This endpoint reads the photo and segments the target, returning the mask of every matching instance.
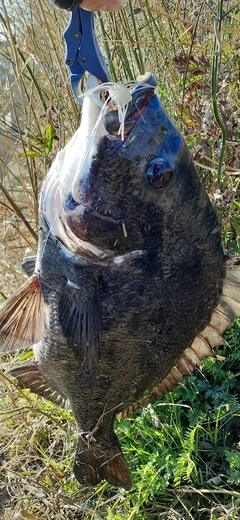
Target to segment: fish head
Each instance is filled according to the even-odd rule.
[[[120,254],[136,249],[143,248],[148,230],[154,226],[158,227],[158,237],[167,220],[172,222],[181,218],[183,206],[190,202],[188,213],[184,213],[185,217],[190,218],[190,209],[199,192],[199,183],[189,151],[182,136],[167,116],[158,97],[155,93],[156,81],[151,74],[145,74],[133,89],[125,111],[119,136],[119,102],[117,109],[111,101],[100,106],[100,96],[96,94],[91,96],[91,90],[87,91],[84,100],[81,126],[67,147],[60,169],[59,187],[62,212],[61,220],[65,222],[65,229],[82,242],[89,243],[98,248]]]

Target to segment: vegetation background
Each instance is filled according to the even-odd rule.
[[[128,420],[116,420],[116,430],[133,476],[134,486],[131,491],[118,490],[104,483],[93,489],[80,487],[72,475],[72,464],[75,447],[75,424],[70,410],[62,410],[26,391],[21,391],[5,374],[5,370],[33,356],[31,350],[1,355],[0,390],[0,518],[7,519],[131,520],[234,520],[240,517],[240,320],[236,320],[235,326],[226,333],[227,346],[219,350],[225,361],[206,360],[202,368],[171,394]],[[113,80],[131,81],[146,68],[157,77],[159,95],[168,113],[185,136],[202,179],[221,220],[224,247],[228,253],[239,253],[240,161],[240,3],[233,0],[128,0],[123,11],[112,14],[96,14],[96,28],[103,53],[108,62]],[[64,146],[80,123],[80,108],[73,99],[64,60],[65,49],[62,34],[69,17],[68,13],[55,9],[43,0],[0,0],[0,287],[2,302],[24,281],[20,265],[23,256],[36,253],[38,221],[38,200],[43,179],[58,150]]]

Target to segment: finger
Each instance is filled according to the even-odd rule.
[[[104,0],[83,0],[83,1],[80,6],[86,10],[92,11],[101,10],[107,12],[116,11],[123,8],[123,0],[108,0],[110,1]]]

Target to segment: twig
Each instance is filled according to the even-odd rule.
[[[199,489],[191,488],[179,488],[175,489],[167,488],[166,489],[165,491],[175,495],[182,494],[201,494],[199,495],[206,494],[221,494],[235,496],[239,498],[240,498],[240,493],[232,490],[218,489],[215,488],[211,490],[203,488]]]
[[[219,0],[219,9],[218,18],[214,18],[214,31],[215,33],[214,48],[212,64],[212,100],[214,117],[217,124],[221,131],[222,137],[222,141],[220,154],[218,168],[218,172],[217,181],[219,185],[221,181],[223,163],[226,144],[227,135],[226,128],[220,116],[218,108],[217,100],[218,78],[219,68],[221,60],[222,49],[221,36],[220,38],[223,6],[223,0]]]
[[[184,101],[186,86],[186,82],[189,64],[191,59],[192,51],[195,38],[198,26],[198,24],[203,5],[203,2],[202,2],[199,8],[197,19],[195,24],[192,36],[191,43],[189,50],[186,66],[183,77],[183,91],[182,95],[181,114],[181,123],[182,125],[183,117]]]

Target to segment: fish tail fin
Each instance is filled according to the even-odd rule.
[[[117,455],[110,456],[106,461],[101,464],[101,469],[103,472],[103,478],[108,481],[111,485],[124,488],[127,490],[131,489],[132,485],[132,480],[131,475],[125,460],[122,454],[118,451]]]
[[[128,467],[119,447],[115,445],[107,448],[107,450],[103,450],[102,446],[92,445],[87,446],[80,438],[79,440],[74,463],[74,473],[78,481],[83,485],[95,485],[103,480],[107,480],[111,485],[124,488],[127,490],[131,489],[132,485],[132,479]]]

